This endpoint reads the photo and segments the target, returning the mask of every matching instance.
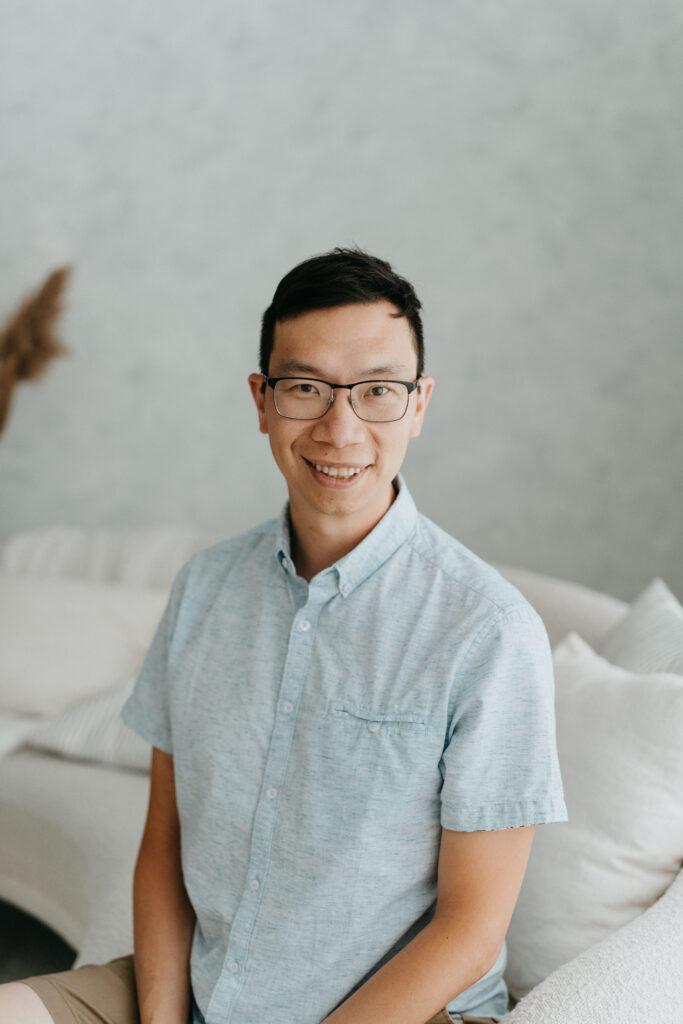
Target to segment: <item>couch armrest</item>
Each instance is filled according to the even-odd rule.
[[[665,1024],[679,1022],[683,996],[683,872],[681,871],[664,895],[639,917],[555,971],[519,1002],[504,1021],[508,1024],[622,1024],[626,1021],[650,1020]]]

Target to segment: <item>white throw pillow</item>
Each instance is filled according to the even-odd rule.
[[[28,738],[28,745],[70,758],[89,760],[114,765],[120,767],[148,770],[150,765],[151,746],[125,725],[120,717],[121,708],[132,692],[134,680],[130,679],[103,694],[89,698],[46,722],[35,726]]]
[[[30,734],[36,727],[36,720],[34,716],[8,714],[0,711],[0,759],[23,745]]]
[[[167,601],[167,591],[110,584],[98,584],[80,581],[0,574],[0,712],[46,715],[59,713],[83,698],[102,692],[138,671]]]
[[[570,634],[555,650],[557,742],[569,821],[538,826],[520,895],[508,933],[508,965],[506,976],[513,997],[519,1000],[555,969],[636,917],[663,894],[680,869],[683,852],[683,819],[681,799],[683,788],[683,678],[673,674],[638,675],[612,665],[595,653],[577,634]]]
[[[607,634],[600,647],[600,654],[610,662],[635,672],[672,672],[683,675],[683,607],[661,579],[655,579],[637,598],[628,614]]]

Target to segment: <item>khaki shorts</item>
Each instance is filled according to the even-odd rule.
[[[43,1002],[56,1024],[140,1024],[136,992],[133,955],[129,955],[101,965],[88,964],[76,969],[59,973],[22,979],[22,983],[33,989]],[[497,1018],[465,1016],[454,1018],[470,1024],[496,1024]],[[449,1024],[454,1019],[445,1010],[441,1010],[426,1024]]]
[[[33,989],[45,1005],[56,1024],[140,1024],[135,983],[133,956],[129,955],[101,965],[88,964],[73,970],[22,979],[22,983]]]

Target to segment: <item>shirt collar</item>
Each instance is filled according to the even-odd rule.
[[[278,561],[284,570],[292,575],[296,575],[296,572],[291,554],[291,540],[289,506],[289,502],[286,502],[278,521],[276,536],[276,554]]]
[[[390,507],[376,526],[356,547],[331,567],[337,571],[339,593],[346,598],[396,552],[414,530],[418,515],[416,505],[401,474],[397,478],[398,494]],[[281,567],[293,576],[296,572],[291,555],[289,503],[284,506],[278,525],[276,545],[276,554]]]

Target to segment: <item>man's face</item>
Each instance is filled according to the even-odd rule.
[[[322,418],[315,420],[294,420],[281,417],[275,409],[272,388],[261,394],[262,375],[253,373],[248,380],[258,409],[260,432],[267,433],[276,463],[287,481],[293,523],[300,529],[306,523],[312,525],[322,517],[338,517],[338,526],[359,532],[369,532],[387,510],[393,499],[392,483],[404,459],[409,440],[419,434],[433,385],[431,378],[423,378],[419,390],[411,393],[405,417],[395,422],[366,422],[357,417],[350,403],[348,391],[335,390],[333,403]],[[312,311],[276,324],[268,376],[298,376],[316,378],[337,384],[347,384],[370,379],[415,380],[417,359],[411,328],[406,318],[392,316],[398,309],[385,300]],[[336,472],[352,469],[361,471],[347,478],[323,472],[331,469]]]

